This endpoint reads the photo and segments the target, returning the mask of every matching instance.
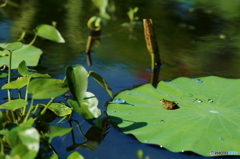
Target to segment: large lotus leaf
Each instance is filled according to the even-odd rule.
[[[169,82],[161,81],[156,89],[149,84],[144,85],[134,89],[124,91],[118,94],[113,101],[108,104],[107,113],[114,124],[116,124],[125,134],[133,134],[140,142],[144,143],[161,145],[163,147],[173,152],[192,151],[204,156],[210,156],[210,151],[233,151],[240,152],[240,88],[239,90],[240,80],[236,79],[226,79],[218,77],[210,76],[197,79],[193,79],[182,77]],[[167,110],[159,101],[163,99],[176,102],[180,109],[171,110]]]
[[[22,48],[19,49],[12,52],[12,62],[11,67],[12,69],[16,69],[23,60],[25,60],[27,64],[27,66],[36,66],[38,63],[40,56],[42,53],[42,51],[40,49],[30,45],[23,45]],[[2,51],[0,51],[0,66],[7,65],[8,67],[9,63],[9,52],[6,50]],[[8,44],[4,43],[0,43],[0,47],[5,48],[6,48]]]

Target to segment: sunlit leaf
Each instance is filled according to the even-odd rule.
[[[81,103],[84,97],[85,97],[85,93],[87,88],[88,82],[88,73],[83,66],[79,65],[74,65],[76,66],[68,66],[66,69],[66,77],[69,88],[73,96],[78,102],[79,103]]]
[[[47,108],[54,112],[57,116],[63,116],[70,115],[72,113],[72,109],[65,105],[60,103],[51,103],[49,107]]]
[[[27,146],[22,144],[18,144],[17,146],[13,147],[9,157],[7,158],[10,159],[34,159],[36,156],[36,152],[32,150],[29,150]]]
[[[86,92],[86,96],[85,98],[81,103],[81,107],[80,107],[78,102],[76,100],[72,99],[68,99],[68,103],[70,104],[74,111],[80,114],[83,118],[87,120],[89,119],[93,119],[99,117],[101,115],[101,111],[100,110],[97,106],[98,105],[98,101],[94,94],[90,93],[91,92]]]
[[[65,41],[57,29],[50,25],[43,24],[36,27],[36,33],[37,35],[46,39],[61,43],[64,43]]]
[[[56,126],[50,126],[50,129],[51,131],[45,135],[48,136],[50,138],[49,141],[50,143],[51,141],[54,137],[61,136],[62,136],[68,133],[73,129],[71,128],[67,128]]]
[[[12,111],[17,109],[20,108],[21,108],[27,105],[28,104],[27,101],[26,101],[22,99],[15,99],[17,100],[12,100],[1,105],[0,104],[0,109],[3,109],[12,110]]]
[[[16,80],[6,84],[2,86],[2,89],[19,89],[27,85],[28,79],[28,77],[20,77],[16,79]]]
[[[37,78],[39,79],[35,79],[30,82],[28,91],[32,94],[32,98],[37,99],[46,99],[55,97],[59,96],[68,90],[67,84],[62,81],[63,80],[55,79],[47,79]]]
[[[89,71],[89,76],[92,76],[96,82],[97,82],[106,90],[104,91],[108,91],[107,92],[110,96],[111,98],[112,96],[112,92],[111,88],[107,85],[106,81],[98,74],[92,71]]]
[[[67,158],[68,159],[84,159],[84,157],[82,155],[75,151],[76,152],[71,153]]]
[[[56,154],[52,154],[49,159],[59,159],[58,155]]]
[[[149,84],[130,90],[123,91],[116,96],[115,99],[122,99],[126,101],[126,103],[112,103],[108,105],[107,112],[112,122],[120,128],[124,133],[134,135],[140,142],[145,143],[159,145],[173,152],[191,151],[204,156],[210,156],[210,151],[225,151],[229,150],[233,151],[240,152],[240,138],[239,134],[240,126],[240,120],[239,116],[240,108],[240,104],[239,100],[240,96],[240,91],[239,87],[240,83],[240,79],[228,79],[212,76],[197,79],[193,79],[182,77],[169,82],[160,81],[156,90]],[[167,110],[159,101],[163,99],[176,102],[179,108],[174,110]]]
[[[12,42],[14,43],[9,43],[6,47],[7,51],[8,50],[14,51],[22,48],[23,46],[24,45],[20,42]]]
[[[20,158],[35,158],[38,152],[40,144],[39,145],[40,140],[40,136],[38,132],[35,128],[31,127],[30,128],[24,127],[14,127],[6,136],[6,138],[11,148],[13,148],[10,155],[13,156],[18,155],[22,157]]]
[[[12,52],[12,62],[11,67],[12,69],[16,69],[23,60],[25,60],[27,64],[27,66],[36,66],[38,63],[40,56],[42,53],[42,51],[40,49],[33,46],[24,44],[22,48]],[[8,67],[9,63],[9,52],[6,50],[2,51],[0,51],[0,66],[7,65]],[[8,45],[5,43],[0,43],[0,47],[4,47],[4,48]]]
[[[33,72],[29,72],[27,68],[26,62],[24,60],[19,64],[18,69],[19,74],[23,75],[21,76],[25,76],[40,77],[45,77],[46,78],[51,76],[47,74],[41,74]]]

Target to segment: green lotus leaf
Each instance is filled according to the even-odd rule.
[[[127,90],[120,93],[115,97],[113,101],[108,104],[107,113],[114,124],[118,126],[124,134],[133,134],[140,142],[150,144],[157,144],[173,152],[191,151],[204,156],[211,156],[209,151],[229,151],[240,152],[240,100],[240,91],[239,87],[240,83],[240,79],[228,79],[212,76],[197,79],[193,79],[182,77],[169,82],[161,81],[156,89],[149,84],[147,84],[131,90]],[[175,102],[179,107],[178,109],[170,110],[164,108],[164,105],[158,102],[163,99]],[[220,156],[221,154],[216,155],[214,156]],[[114,102],[116,101],[123,101],[121,102]]]
[[[43,24],[38,26],[37,26],[36,30],[36,34],[39,36],[44,38],[50,40],[60,43],[64,43],[65,41],[57,29],[50,25]]]
[[[12,69],[16,69],[23,60],[25,60],[27,64],[27,66],[36,66],[38,63],[40,56],[42,53],[42,51],[40,49],[30,45],[26,45],[22,44],[24,45],[19,49],[12,52],[12,62],[11,67]],[[9,63],[9,52],[6,50],[2,51],[0,51],[0,66],[7,65],[8,67]],[[6,43],[0,43],[0,47],[6,48],[8,44]]]

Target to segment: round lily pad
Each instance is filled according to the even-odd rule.
[[[235,152],[232,154],[237,156],[240,151],[240,90],[240,79],[228,79],[212,76],[196,79],[192,79],[184,77],[178,78],[170,82],[161,81],[156,89],[149,84],[144,85],[134,89],[124,91],[118,94],[114,99],[121,99],[127,102],[123,103],[119,103],[111,102],[108,104],[107,113],[112,122],[121,129],[124,134],[133,134],[140,142],[150,144],[155,144],[165,148],[173,152],[191,151],[204,156],[219,156],[225,154],[210,154],[210,151],[214,151],[218,152],[223,151]],[[163,99],[176,104],[177,104],[178,108],[169,110],[165,108],[164,104],[159,101]]]

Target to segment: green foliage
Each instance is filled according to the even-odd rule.
[[[56,97],[62,94],[68,90],[67,84],[62,81],[63,80],[55,79],[48,79],[39,78],[35,79],[30,82],[28,91],[32,94],[32,98],[37,99],[47,99]]]
[[[5,109],[14,111],[15,110],[23,107],[27,105],[28,104],[25,100],[21,99],[15,99],[17,100],[12,100],[5,103],[1,105],[0,104],[0,109]]]
[[[238,123],[240,107],[239,106],[239,98],[240,90],[236,88],[240,85],[240,80],[220,78],[220,77],[209,76],[197,79],[193,79],[182,77],[169,82],[161,81],[158,85],[157,89],[155,89],[149,84],[144,85],[134,89],[124,91],[117,95],[114,99],[122,99],[126,101],[126,103],[112,103],[108,105],[107,112],[112,122],[120,128],[125,134],[133,134],[140,142],[144,143],[161,145],[163,147],[173,152],[192,151],[204,156],[210,156],[210,150],[221,151],[230,150],[240,152],[239,143],[240,145],[239,131],[240,127]],[[176,102],[180,108],[179,109],[171,110],[164,109],[163,105],[158,102],[163,99]]]
[[[20,75],[24,76],[39,77],[43,77],[46,78],[51,76],[47,74],[41,74],[34,72],[30,72],[28,71],[26,62],[23,60],[19,65],[18,67],[18,71]]]
[[[106,11],[106,10],[108,6],[108,0],[92,0],[92,1],[99,10],[99,14],[102,18],[107,19],[107,20],[111,18],[110,16]]]
[[[20,42],[12,42],[14,43],[9,43],[6,48],[6,50],[14,51],[22,48],[23,46],[24,45]]]
[[[131,27],[141,24],[141,22],[137,20],[140,18],[134,15],[138,12],[138,7],[134,7],[136,8],[129,8],[129,12],[128,10],[127,14],[129,18],[129,22],[122,23],[122,25],[120,26],[125,27]]]
[[[19,77],[17,80],[13,81],[2,86],[2,89],[19,89],[27,85],[28,81],[28,77]]]
[[[97,31],[101,29],[101,18],[96,16],[94,16],[90,18],[87,23],[88,28],[92,30]]]
[[[94,80],[100,84],[105,90],[109,95],[111,98],[112,96],[112,91],[108,85],[107,84],[105,80],[98,74],[92,71],[89,71],[89,76],[92,76]]]
[[[41,54],[41,50],[30,45],[26,45],[19,42],[4,44],[0,44],[0,66],[4,65],[9,67],[8,74],[1,73],[0,78],[8,77],[8,83],[2,86],[2,89],[8,89],[8,101],[0,105],[0,108],[8,111],[0,111],[0,144],[4,145],[4,149],[1,145],[1,151],[6,150],[6,155],[2,153],[0,157],[3,158],[9,158],[34,159],[40,152],[40,145],[50,147],[51,140],[55,137],[64,135],[70,132],[73,128],[64,128],[57,126],[49,126],[48,123],[53,121],[57,116],[65,119],[70,116],[74,110],[90,123],[94,124],[91,120],[100,116],[101,112],[97,107],[98,101],[94,94],[86,92],[88,80],[88,72],[80,65],[66,67],[66,75],[67,83],[62,80],[50,78],[49,74],[41,74],[34,72],[28,70],[27,66],[35,66],[38,62],[39,58]],[[42,25],[37,28],[37,35],[60,42],[64,42],[59,33],[51,27],[44,25]],[[62,103],[53,103],[54,98],[59,96],[70,89],[73,94],[74,99],[68,99],[76,102],[73,104],[73,109]],[[96,74],[92,73],[95,79],[109,92],[110,89],[102,77]],[[21,76],[14,81],[11,81],[11,69],[17,69]],[[11,94],[9,89],[17,89],[18,91],[19,98],[11,101]],[[34,99],[51,99],[47,104],[37,104],[34,107]],[[73,153],[67,158],[83,158],[79,153]],[[21,99],[21,89],[26,86],[25,99]],[[28,101],[28,93],[32,94],[32,99],[30,103]],[[57,158],[57,155],[53,155],[49,158]],[[56,37],[54,34],[58,34],[58,40]],[[34,121],[31,117],[35,117]]]
[[[19,156],[22,159],[34,159],[36,156],[38,152],[39,148],[40,137],[38,132],[34,127],[33,129],[32,124],[33,122],[31,120],[27,122],[25,123],[27,124],[21,125],[12,129],[8,132],[5,134],[7,142],[12,149],[10,156],[13,157]]]
[[[84,159],[84,157],[80,154],[78,152],[74,152],[70,154],[67,158],[68,159]]]
[[[100,108],[99,110],[97,106],[98,105],[98,101],[94,94],[93,94],[89,92],[85,92],[85,96],[86,95],[83,101],[82,101],[80,105],[76,100],[72,99],[68,99],[68,103],[72,106],[74,111],[80,114],[83,118],[87,120],[99,117],[101,114]]]
[[[8,74],[6,73],[0,73],[0,78],[4,78],[8,76]]]
[[[88,73],[83,66],[79,65],[75,65],[77,66],[68,66],[66,69],[66,78],[68,85],[69,88],[75,100],[80,104],[85,96],[85,93],[87,89],[88,81]]]
[[[58,116],[63,117],[71,114],[72,113],[72,109],[65,105],[66,104],[56,103],[51,103],[48,108],[50,110],[56,114]],[[43,105],[46,106],[48,105]]]
[[[38,63],[38,61],[42,52],[40,49],[33,46],[28,45],[24,44],[23,45],[20,49],[19,49],[12,52],[12,58],[11,69],[16,69],[23,60],[25,60],[28,66],[36,66]],[[9,66],[9,62],[8,64],[9,58],[9,52],[6,50],[2,51],[0,51],[0,66],[7,65],[5,66]],[[0,43],[0,47],[5,48],[9,45],[8,44],[2,43]]]
[[[35,31],[37,35],[46,39],[51,40],[55,42],[62,43],[66,42],[65,41],[57,29],[50,25],[43,24],[38,26],[37,26]]]

